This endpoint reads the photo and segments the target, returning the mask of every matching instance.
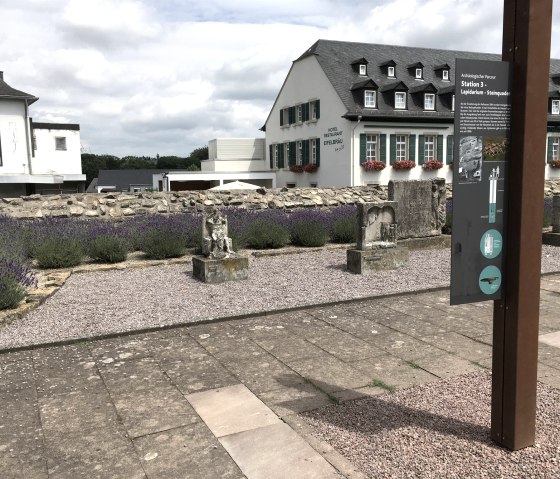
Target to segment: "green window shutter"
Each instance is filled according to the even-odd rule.
[[[279,113],[280,115],[280,126],[284,125],[283,124],[283,114],[284,112],[282,108]]]
[[[289,107],[289,122],[290,124],[294,124],[295,122],[295,107]]]
[[[416,135],[409,135],[409,160],[411,161],[415,161],[415,145]]]
[[[553,138],[551,137],[550,136],[547,140],[547,163],[552,163],[553,142]]]
[[[419,135],[418,156],[418,162],[419,166],[424,164],[425,150],[425,136],[423,135]]]
[[[279,169],[284,168],[284,146],[281,144],[279,144],[278,147],[278,167]]]
[[[320,166],[320,138],[316,138],[318,139],[315,139],[316,145],[316,165],[319,166]]]
[[[390,163],[391,165],[395,163],[396,161],[396,135],[391,133],[390,138]]]
[[[438,135],[437,138],[437,160],[439,161],[443,161],[443,135]]]
[[[316,114],[316,118],[319,119],[320,117],[320,100],[316,100],[315,104]]]
[[[447,149],[446,160],[446,164],[451,165],[453,162],[453,156],[454,140],[454,136],[452,135],[448,135],[447,138]]]
[[[380,156],[380,161],[386,163],[386,134],[381,134],[380,137],[380,146],[379,150]]]
[[[302,142],[302,165],[304,166],[308,164],[309,162],[309,140],[305,140],[303,141]]]
[[[303,106],[304,110],[303,111],[303,120],[305,121],[309,121],[309,109],[310,111],[309,103],[305,103]]]
[[[366,134],[360,134],[360,159],[359,157],[360,163],[367,161],[366,160]]]
[[[269,145],[269,156],[270,162],[269,160],[270,165],[270,169],[273,169],[273,146],[271,145]]]
[[[290,142],[289,145],[290,145],[289,154],[289,166],[295,166],[296,164],[296,142]]]

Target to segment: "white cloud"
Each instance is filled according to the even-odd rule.
[[[0,70],[4,70],[6,81],[14,87],[39,96],[40,100],[33,105],[31,113],[35,120],[80,123],[83,142],[91,152],[124,155],[186,154],[217,136],[263,136],[258,130],[264,123],[278,91],[293,61],[319,38],[479,51],[500,52],[503,4],[494,0],[385,0],[312,0],[305,2],[298,0],[264,0],[256,5],[253,1],[209,0],[98,0],[94,2],[79,0],[0,0],[3,25],[0,31]],[[560,57],[559,0],[554,0],[553,56]]]

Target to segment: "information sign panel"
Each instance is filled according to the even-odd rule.
[[[456,59],[454,156],[453,167],[453,205],[451,271],[451,305],[501,299],[503,270],[505,262],[504,237],[504,222],[506,207],[506,175],[510,166],[509,155],[509,145],[511,114],[511,68],[508,62]]]

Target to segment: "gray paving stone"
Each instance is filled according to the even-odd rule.
[[[206,478],[241,479],[245,477],[236,464],[203,422],[194,425],[182,427],[134,439],[133,442],[148,478],[167,479],[197,479]]]
[[[290,362],[289,365],[297,372],[324,392],[329,393],[346,389],[351,389],[367,385],[370,380],[368,377],[348,364],[330,355],[326,355],[320,358],[307,359]]]
[[[314,337],[310,337],[308,341],[318,346],[325,351],[344,361],[352,361],[374,357],[384,353],[384,351],[368,342],[359,339],[348,333],[333,329],[322,332]]]
[[[423,369],[436,376],[444,378],[454,377],[471,372],[480,370],[480,366],[478,366],[472,362],[448,353],[442,353],[442,354],[430,356],[415,360],[415,363]]]
[[[59,479],[80,478],[113,479],[117,478],[138,479],[145,479],[146,477],[140,461],[129,439],[113,428],[101,428],[90,430],[46,436],[46,447],[48,456],[48,468],[49,478]]]
[[[387,385],[401,389],[408,388],[416,385],[425,384],[438,380],[438,377],[423,370],[415,367],[396,357],[388,354],[369,360],[365,360],[353,362],[352,366],[364,374],[369,378],[367,384],[371,384],[375,380],[381,381]]]
[[[118,418],[112,400],[106,392],[102,394],[95,394],[85,391],[80,391],[40,398],[39,405],[42,425],[46,435],[57,433],[73,433],[106,427],[118,423]]]
[[[305,379],[295,372],[289,367],[271,355],[268,355],[263,357],[259,356],[256,360],[232,361],[223,365],[254,393],[258,394],[283,388],[296,386],[304,383]]]
[[[146,357],[132,360],[103,363],[109,360],[102,360],[98,367],[102,377],[108,389],[111,394],[120,393],[138,392],[155,388],[167,388],[171,387],[170,381],[165,375],[156,360],[150,357]]]
[[[475,361],[486,358],[492,355],[492,348],[488,345],[454,332],[449,332],[438,335],[428,336],[420,338],[424,341],[446,351],[456,354],[464,359]]]
[[[0,365],[0,391],[12,391],[20,389],[33,388],[35,387],[35,379],[32,361],[31,359],[26,359],[10,362],[6,362]]]
[[[310,383],[306,382],[292,387],[287,387],[258,394],[259,399],[263,401],[278,416],[282,418],[292,414],[298,413],[311,410],[332,404],[332,400],[324,393]]]
[[[22,427],[40,427],[40,423],[37,404],[37,396],[35,388],[25,388],[5,390],[0,390],[0,434],[8,433],[15,428]]]
[[[423,341],[406,335],[398,338],[393,338],[383,343],[382,348],[387,352],[397,357],[406,361],[415,361],[421,358],[433,356],[441,354],[442,350]]]
[[[328,462],[286,424],[282,423],[275,424],[230,435],[220,438],[221,443],[236,462],[248,479],[284,479],[288,478],[309,479],[321,479],[340,478],[340,476]]]
[[[138,437],[163,431],[169,429],[193,424],[199,421],[199,418],[185,398],[174,388],[167,387],[136,391],[128,393],[112,394],[112,398],[119,416],[130,437]]]
[[[43,442],[43,435],[41,427],[26,427],[16,426],[0,432],[0,475],[1,479],[10,478],[25,479],[36,478],[40,479],[48,477],[47,467]]]
[[[180,392],[184,395],[200,391],[219,388],[239,383],[239,380],[227,371],[217,360],[210,356],[206,359],[201,361],[170,361],[160,362],[160,366]]]
[[[541,334],[539,337],[539,342],[546,344],[550,346],[555,347],[560,349],[560,331],[555,331],[557,332],[553,332],[546,334]]]
[[[277,416],[256,396],[244,385],[240,384],[223,388],[191,394],[187,398],[196,412],[206,424],[215,436],[219,438],[227,435],[262,427],[280,422]]]
[[[267,354],[267,352],[250,338],[243,335],[236,336],[224,334],[219,334],[203,339],[199,339],[200,346],[208,353],[222,361],[232,361],[249,359]]]
[[[266,350],[272,355],[284,362],[293,360],[317,357],[323,355],[324,351],[303,338],[288,334],[282,334],[275,337],[256,338],[255,340],[259,346]]]

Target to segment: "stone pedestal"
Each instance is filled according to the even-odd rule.
[[[389,248],[377,248],[365,250],[351,249],[347,250],[347,268],[350,272],[358,274],[367,274],[371,272],[395,269],[408,263],[409,253],[408,248],[404,247],[396,246]]]
[[[237,255],[222,259],[214,259],[201,256],[195,256],[192,258],[193,264],[193,277],[205,283],[220,283],[228,281],[244,280],[248,278],[249,260],[247,256]]]

